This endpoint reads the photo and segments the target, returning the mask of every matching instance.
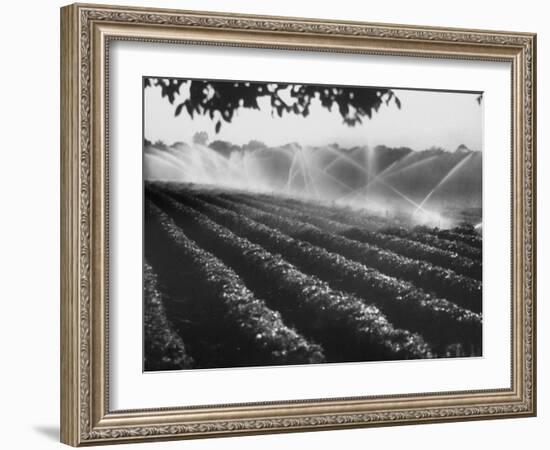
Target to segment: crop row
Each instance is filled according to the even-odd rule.
[[[396,236],[424,243],[430,246],[453,252],[476,261],[482,261],[482,252],[480,248],[477,248],[461,241],[451,240],[438,237],[437,235],[417,230],[410,230],[400,227],[390,227],[379,230],[383,234]]]
[[[420,336],[405,330],[395,329],[378,308],[365,304],[360,298],[333,289],[326,283],[315,277],[302,273],[279,255],[273,254],[228,230],[194,209],[183,205],[165,194],[149,194],[159,206],[167,210],[188,235],[203,248],[214,253],[239,274],[251,290],[264,299],[274,309],[280,311],[286,322],[293,325],[305,335],[321,343],[330,362],[427,358],[432,356],[431,349]]]
[[[482,245],[482,237],[478,234],[473,234],[469,231],[465,232],[461,227],[450,229],[445,229],[431,228],[423,226],[417,226],[414,230],[423,233],[428,233],[438,237],[444,239],[461,242],[477,249],[481,251]]]
[[[146,256],[156,270],[172,302],[166,304],[170,316],[199,367],[233,367],[241,365],[256,365],[314,363],[325,361],[323,351],[318,345],[308,342],[305,338],[284,324],[279,313],[270,309],[248,289],[234,271],[190,240],[168,215],[148,200],[146,206]]]
[[[439,267],[427,262],[410,259],[365,243],[357,242],[342,236],[326,232],[310,224],[294,219],[287,218],[277,215],[240,203],[233,202],[234,208],[240,213],[271,227],[276,228],[293,237],[342,255],[365,265],[376,269],[385,274],[412,282],[415,286],[419,287],[451,301],[475,312],[480,312],[482,307],[481,282],[458,274],[450,270]]]
[[[399,220],[377,216],[367,212],[345,206],[331,206],[317,202],[313,203],[296,199],[264,194],[255,194],[254,197],[259,199],[263,202],[291,208],[295,210],[327,218],[347,225],[381,233],[394,235],[431,246],[456,253],[461,256],[475,260],[481,260],[481,238],[472,227],[462,226],[457,227],[452,230],[442,230],[421,226],[414,230],[410,230],[399,226]],[[250,194],[243,192],[239,192],[239,196],[251,198]]]
[[[307,273],[317,276],[336,288],[356,294],[367,302],[375,304],[388,318],[394,326],[421,333],[439,355],[445,355],[453,344],[459,343],[464,353],[480,354],[481,319],[479,315],[464,309],[444,299],[437,299],[408,283],[382,274],[359,263],[303,241],[298,240],[231,210],[231,205],[221,199],[217,202],[220,206],[207,202],[189,194],[181,193],[171,193],[180,201],[193,207],[240,236],[246,238],[273,253],[278,252],[288,261]]]
[[[143,270],[144,274],[144,367],[145,371],[158,370],[192,369],[196,362],[188,355],[184,344],[180,336],[176,333],[167,317],[164,305],[167,301],[166,297],[158,289],[157,276],[150,265],[145,261]]]
[[[357,210],[355,210],[350,207],[340,205],[336,206],[316,201],[305,201],[290,197],[285,197],[266,194],[256,194],[252,195],[248,192],[237,192],[239,199],[245,199],[258,200],[265,204],[288,208],[300,212],[306,212],[315,216],[329,220],[335,223],[332,225],[343,224],[350,226],[355,226],[375,231],[382,227],[387,226],[394,225],[392,220],[380,217]]]
[[[429,262],[437,266],[452,270],[458,274],[480,280],[482,275],[482,268],[480,262],[461,256],[456,253],[434,247],[415,241],[362,228],[353,227],[321,216],[317,214],[309,213],[279,205],[271,204],[240,195],[230,195],[229,198],[269,212],[287,217],[293,217],[297,219],[316,226],[326,231],[339,234],[345,237],[375,246],[411,258]]]
[[[380,233],[357,228],[352,228],[341,233],[341,235],[351,239],[366,243],[371,244],[410,258],[426,261],[443,268],[452,270],[458,274],[473,278],[480,281],[482,277],[482,266],[480,262],[461,256],[454,252],[444,250],[424,244],[420,242]]]
[[[472,225],[468,223],[463,223],[453,228],[454,231],[458,233],[464,234],[468,234],[472,236],[478,237],[480,236],[475,227]]]

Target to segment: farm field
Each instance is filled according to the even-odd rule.
[[[161,370],[372,361],[482,356],[482,238],[473,226],[463,225],[447,230],[414,225],[405,221],[378,216],[329,203],[321,203],[283,196],[209,187],[195,184],[147,181],[145,185],[144,228],[144,290],[145,370]]]

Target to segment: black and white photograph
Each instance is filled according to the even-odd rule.
[[[143,86],[143,371],[179,370],[482,357],[483,127],[484,93],[373,86],[320,85],[297,82],[197,79],[145,76]]]

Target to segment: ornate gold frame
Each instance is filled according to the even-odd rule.
[[[164,439],[191,438],[464,420],[532,416],[536,414],[535,263],[536,259],[535,134],[536,35],[526,33],[423,27],[320,20],[75,4],[61,9],[61,405],[61,441],[74,446]],[[379,397],[247,404],[242,405],[111,412],[108,401],[107,266],[107,152],[106,67],[109,43],[113,39],[168,42],[198,42],[216,45],[315,50],[321,51],[505,61],[512,64],[512,362],[512,384],[509,389]]]

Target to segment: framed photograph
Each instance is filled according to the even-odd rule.
[[[72,446],[157,440],[534,416],[536,412],[535,291],[536,231],[535,196],[535,144],[536,35],[529,33],[442,28],[74,4],[61,9],[61,228],[61,441]]]

